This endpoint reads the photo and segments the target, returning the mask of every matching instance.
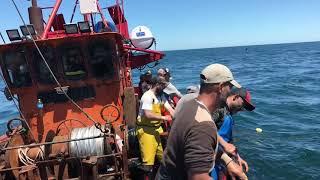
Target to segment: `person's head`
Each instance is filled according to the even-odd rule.
[[[231,92],[226,101],[227,107],[231,114],[235,114],[238,112],[243,110],[252,111],[256,108],[255,107],[251,102],[251,96],[249,91],[244,88],[232,88]]]
[[[187,90],[186,93],[187,94],[195,93],[199,93],[199,87],[197,86],[188,86],[186,90]]]
[[[151,81],[152,76],[152,72],[149,70],[145,72],[144,77],[145,75],[145,80],[149,82],[150,81]]]
[[[211,64],[203,69],[200,75],[200,95],[205,94],[215,96],[214,100],[216,104],[215,105],[216,107],[221,106],[219,107],[225,106],[226,100],[230,92],[232,87],[234,86],[238,88],[242,88],[240,84],[234,80],[233,75],[229,68],[221,64]]]
[[[144,81],[145,80],[145,76],[146,75],[142,74],[140,76],[140,82]]]
[[[158,71],[158,76],[160,77],[164,77],[166,80],[167,81],[169,82],[171,77],[170,73],[168,68],[160,68]]]
[[[153,77],[151,80],[151,84],[152,88],[155,92],[157,94],[161,94],[167,85],[167,82],[164,77]]]

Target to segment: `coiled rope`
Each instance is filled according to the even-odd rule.
[[[33,159],[28,156],[28,151],[32,148],[19,148],[18,151],[18,155],[20,162],[27,166],[28,165],[30,165],[35,166],[36,164],[35,165],[36,160],[44,160],[44,146],[40,146],[37,148],[39,148],[36,157],[35,155],[35,159]]]
[[[70,155],[73,156],[77,157],[84,156],[99,156],[104,154],[104,137],[100,137],[102,138],[86,139],[88,140],[74,141],[70,142]],[[101,131],[100,131],[96,128],[93,126],[89,127],[83,128],[76,128],[72,130],[71,135],[71,140],[76,139],[93,137],[101,135]]]

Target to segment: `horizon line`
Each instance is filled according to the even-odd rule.
[[[194,50],[205,49],[215,49],[224,48],[241,47],[246,47],[257,46],[274,45],[292,44],[309,43],[313,43],[320,42],[320,40],[317,40],[313,41],[305,41],[291,42],[275,43],[258,44],[239,45],[222,46],[206,47],[195,48],[185,49],[175,49],[163,50],[159,50],[164,52],[177,51]]]

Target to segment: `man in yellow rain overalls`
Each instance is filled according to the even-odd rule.
[[[160,124],[165,121],[170,120],[173,115],[174,111],[168,102],[163,94],[163,90],[167,84],[165,78],[161,77],[154,77],[151,81],[151,89],[145,92],[142,97],[140,102],[139,115],[137,119],[137,136],[139,141],[139,145],[141,154],[141,158],[144,166],[144,170],[151,172],[153,166],[155,161],[155,156],[160,161],[162,158],[163,150],[160,138],[160,134],[164,132]],[[162,108],[164,108],[170,112],[171,116],[164,116],[160,113]]]

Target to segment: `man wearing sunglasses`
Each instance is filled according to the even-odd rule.
[[[232,133],[234,122],[232,115],[234,115],[240,111],[246,110],[248,111],[252,111],[256,108],[251,102],[251,96],[249,91],[244,88],[232,88],[229,96],[227,97],[225,107],[217,110],[213,116],[215,120],[216,125],[219,131],[218,132],[219,136],[218,137],[219,145],[221,145],[225,152],[229,153],[230,155],[234,157],[235,161],[237,161],[239,165],[243,166],[246,173],[248,170],[248,166],[246,162],[240,156],[237,152],[235,147],[232,143],[233,138]],[[223,179],[220,175],[225,176],[221,172],[225,171],[225,167],[221,164],[216,164],[215,169],[210,173],[214,180]]]

